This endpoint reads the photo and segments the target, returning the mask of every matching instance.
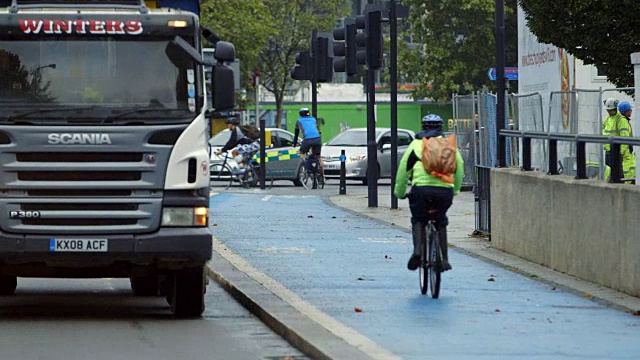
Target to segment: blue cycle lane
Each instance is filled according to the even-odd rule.
[[[419,293],[418,273],[406,270],[406,262],[411,251],[411,239],[408,233],[327,205],[319,196],[273,196],[261,194],[244,194],[223,193],[212,196],[211,203],[214,236],[252,265],[319,309],[405,359],[421,359],[437,356],[442,359],[640,359],[640,318],[605,306],[451,249],[450,256],[454,269],[443,274],[441,294],[439,300]]]

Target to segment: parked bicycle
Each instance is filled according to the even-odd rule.
[[[441,283],[441,274],[443,270],[443,257],[437,231],[435,227],[435,221],[431,219],[427,222],[426,229],[426,236],[421,245],[421,258],[419,271],[420,281],[420,288],[423,295],[427,293],[430,281],[431,298],[438,298],[439,296]],[[437,211],[434,209],[429,210],[429,214],[433,214]]]
[[[301,173],[300,181],[306,189],[319,189],[317,188],[323,189],[325,184],[325,180],[323,172],[321,168],[320,160],[313,154],[309,154],[308,157],[310,163],[308,169],[305,165],[305,171]]]

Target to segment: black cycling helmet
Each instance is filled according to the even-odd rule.
[[[301,108],[299,111],[300,116],[307,117],[305,116],[310,116],[310,112],[308,108]]]
[[[239,123],[239,121],[237,117],[229,117],[231,118],[227,118],[225,121],[226,124],[231,124],[238,125]]]

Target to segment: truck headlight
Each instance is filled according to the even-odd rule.
[[[163,208],[162,226],[180,226],[184,227],[199,226],[207,226],[209,209],[205,207],[197,207],[195,208]]]

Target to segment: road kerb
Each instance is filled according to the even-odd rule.
[[[213,257],[207,268],[207,274],[245,307],[275,332],[305,354],[315,359],[401,359],[396,355],[390,352],[368,338],[319,310],[274,280],[256,269],[214,237],[213,242]]]

